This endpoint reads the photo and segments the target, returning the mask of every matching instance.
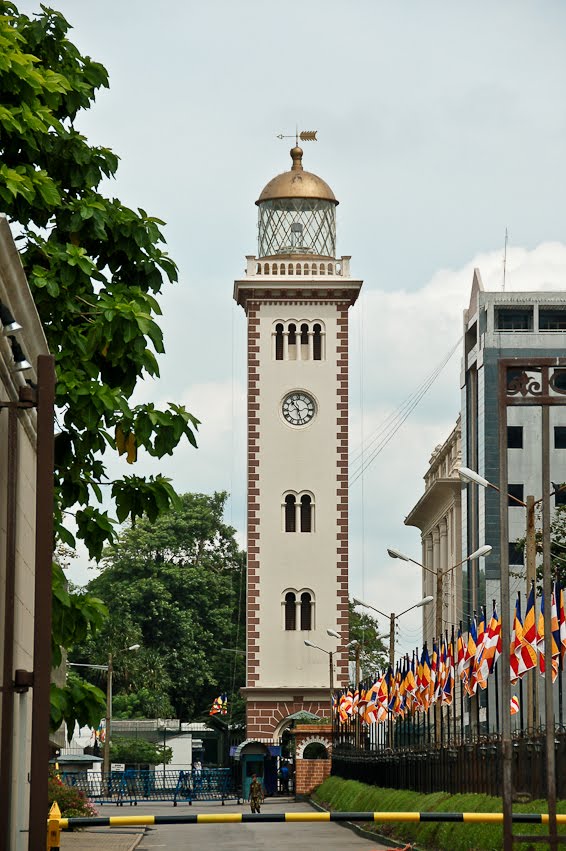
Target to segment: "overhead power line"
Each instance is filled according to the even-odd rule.
[[[402,425],[431,387],[455,352],[459,347],[462,337],[460,337],[435,368],[411,395],[379,425],[365,446],[359,447],[350,460],[350,474],[349,483],[350,487],[362,476],[375,459],[394,436]]]

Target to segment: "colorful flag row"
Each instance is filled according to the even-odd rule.
[[[343,723],[356,714],[366,724],[378,723],[418,712],[425,712],[434,704],[449,705],[453,702],[455,681],[458,676],[466,693],[470,697],[485,688],[501,654],[501,621],[494,606],[492,615],[488,622],[483,609],[479,622],[474,618],[466,635],[459,628],[457,639],[434,641],[431,654],[425,644],[421,654],[417,649],[410,660],[408,655],[397,664],[394,672],[391,667],[374,681],[370,688],[354,687],[336,693],[333,700],[334,711]],[[537,620],[534,582],[528,598],[524,623],[521,618],[520,600],[517,596],[510,649],[510,678],[513,685],[530,670],[538,667],[541,674],[545,674],[544,651],[545,642],[544,625],[544,599],[541,599],[540,612]],[[566,621],[563,590],[555,584],[551,598],[552,682],[558,675],[560,661],[566,653]],[[518,698],[513,698],[510,709],[512,715],[519,711]]]

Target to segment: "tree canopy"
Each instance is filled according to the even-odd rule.
[[[349,607],[349,629],[350,641],[358,641],[361,679],[373,674],[386,666],[387,660],[386,649],[379,637],[380,629],[376,618],[365,612],[360,613],[355,609],[354,605],[350,600]],[[350,658],[355,659],[356,647],[350,649]]]
[[[243,650],[245,645],[245,558],[236,541],[234,529],[224,523],[222,517],[226,493],[181,495],[179,505],[163,513],[153,522],[143,519],[121,533],[116,542],[105,550],[101,574],[90,582],[87,590],[103,600],[109,611],[109,618],[95,640],[84,644],[72,654],[75,661],[104,660],[109,652],[113,653],[115,704],[121,715],[155,717],[162,714],[158,707],[171,707],[177,717],[185,721],[199,715],[207,715],[213,700],[220,693],[229,693],[229,713],[234,721],[242,705],[236,694],[244,682]],[[135,643],[142,645],[138,652],[123,652]]]
[[[108,487],[104,505],[113,501],[118,521],[145,515],[152,519],[176,497],[165,477],[125,476],[110,482],[103,457],[107,451],[123,454],[133,464],[140,448],[157,458],[170,453],[184,436],[194,445],[197,420],[175,401],[159,411],[154,404],[131,405],[132,395],[140,378],[160,375],[155,355],[164,352],[162,333],[156,320],[161,311],[155,296],[161,292],[164,281],[177,281],[177,267],[163,249],[162,221],[139,208],[133,211],[102,191],[103,183],[117,174],[118,158],[108,147],[90,145],[77,126],[82,112],[92,107],[98,90],[109,85],[107,69],[79,51],[67,36],[70,26],[61,13],[44,7],[32,18],[20,13],[14,3],[0,0],[0,204],[16,231],[21,257],[51,351],[56,358],[58,427],[55,449],[56,521],[59,538],[73,546],[74,534],[83,540],[92,558],[98,558],[113,534],[113,516],[103,505],[103,485]],[[65,519],[73,513],[77,530],[72,534]]]

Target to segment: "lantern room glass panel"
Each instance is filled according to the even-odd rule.
[[[336,218],[335,203],[329,201],[316,199],[282,199],[265,200],[259,205],[258,240],[258,258],[280,255],[313,255],[331,258],[336,257]]]

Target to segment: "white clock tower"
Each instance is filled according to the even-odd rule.
[[[363,281],[350,277],[349,257],[336,258],[336,199],[330,187],[319,177],[303,169],[301,148],[291,149],[292,169],[274,178],[264,188],[257,202],[259,213],[258,257],[248,256],[245,278],[235,281],[234,297],[248,317],[248,558],[247,581],[247,678],[245,690],[248,737],[277,740],[289,715],[302,710],[321,716],[329,715],[329,656],[304,644],[305,639],[333,653],[335,686],[344,685],[348,678],[348,364],[348,309],[357,298]],[[327,627],[341,632],[341,641],[327,635]]]

